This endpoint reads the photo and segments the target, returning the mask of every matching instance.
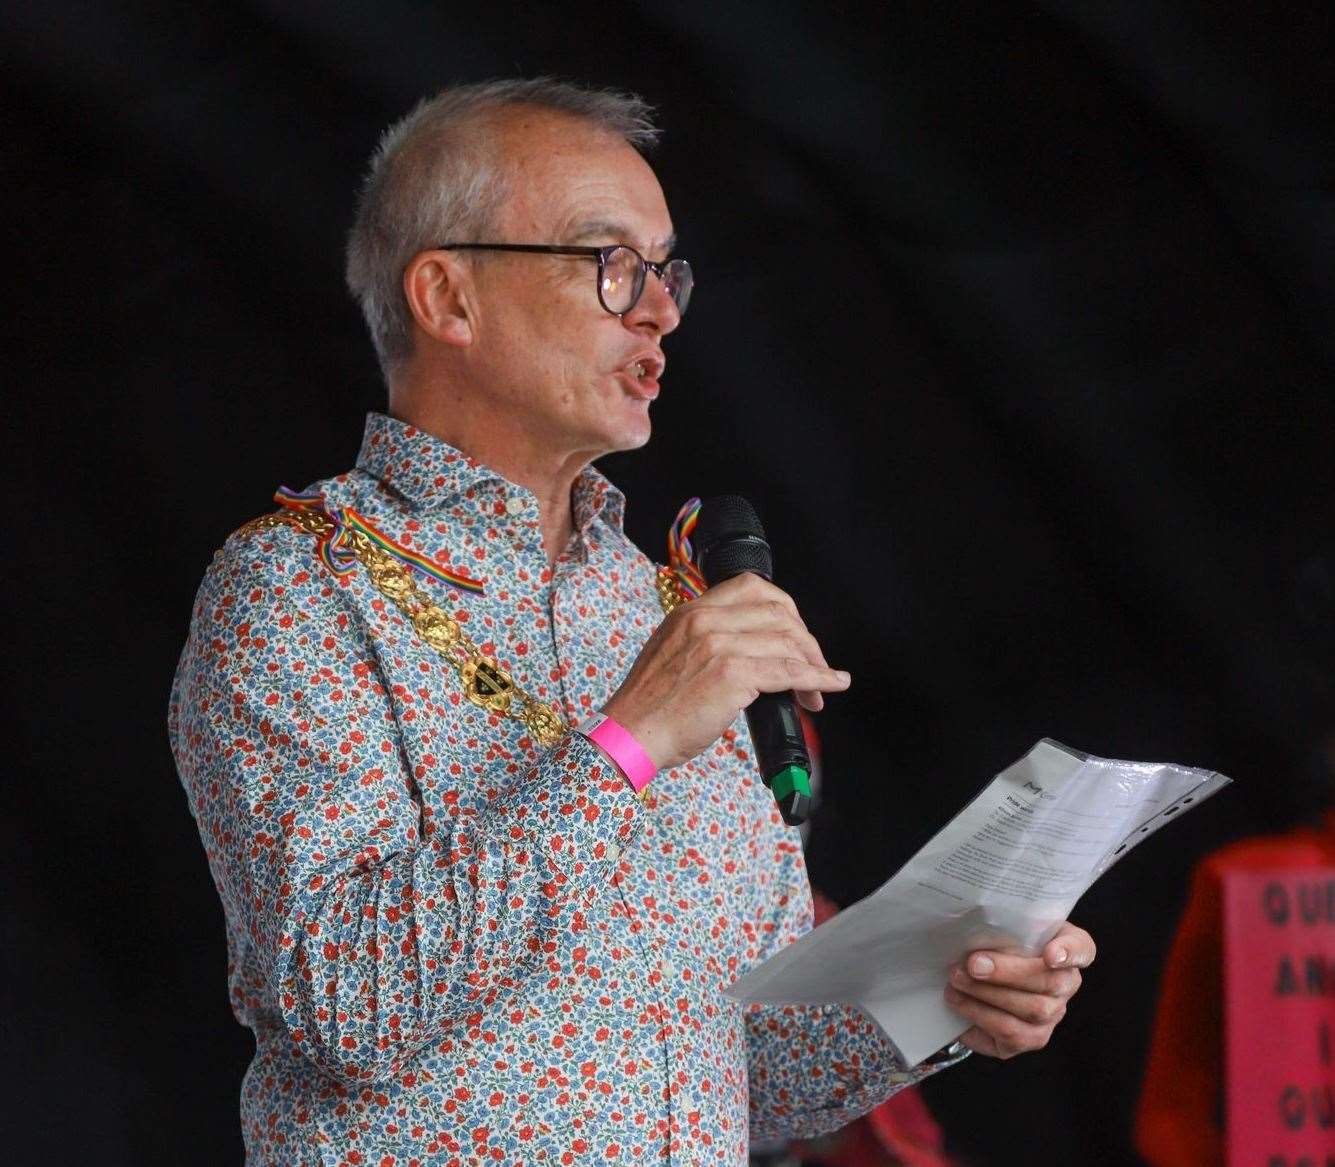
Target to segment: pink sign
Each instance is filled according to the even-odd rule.
[[[1227,1167],[1335,1167],[1335,867],[1314,867],[1264,872],[1233,872],[1224,877],[1224,959]]]

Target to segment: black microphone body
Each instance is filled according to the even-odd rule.
[[[762,778],[773,795],[786,825],[803,824],[811,810],[810,761],[793,692],[761,693],[745,712]],[[748,571],[772,581],[772,553],[756,513],[744,497],[729,495],[708,499],[702,506],[694,534],[697,565],[710,587]]]

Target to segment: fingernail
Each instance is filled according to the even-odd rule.
[[[969,969],[972,975],[976,977],[985,977],[991,974],[995,968],[995,963],[990,957],[984,956],[977,956],[969,961]]]
[[[1053,964],[1058,966],[1066,964],[1069,958],[1069,952],[1064,948],[1059,948],[1054,951]]]
[[[848,683],[852,678],[848,672],[840,670],[835,670],[835,674],[838,680],[844,683]]]

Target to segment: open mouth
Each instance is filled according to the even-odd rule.
[[[634,385],[639,395],[651,399],[657,396],[660,388],[659,381],[665,367],[665,362],[659,353],[641,355],[631,360],[621,370]]]

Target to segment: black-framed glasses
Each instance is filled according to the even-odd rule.
[[[693,288],[693,275],[689,262],[683,259],[672,259],[659,264],[648,260],[627,244],[601,247],[500,243],[448,243],[439,245],[439,250],[478,250],[594,257],[597,261],[597,293],[600,304],[609,313],[619,317],[632,310],[642,295],[647,272],[652,272],[662,283],[675,304],[679,317],[684,316]]]

